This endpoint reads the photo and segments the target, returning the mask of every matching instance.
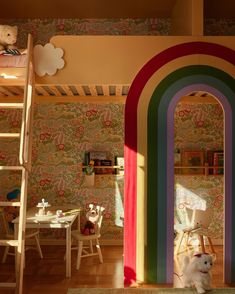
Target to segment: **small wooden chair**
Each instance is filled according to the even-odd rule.
[[[80,227],[78,230],[74,230],[71,232],[72,236],[72,239],[77,241],[77,245],[76,247],[72,247],[72,250],[77,248],[77,258],[76,269],[78,270],[80,267],[81,262],[81,258],[86,257],[88,257],[98,255],[100,263],[103,263],[103,258],[102,253],[100,247],[99,240],[101,236],[100,229],[101,231],[101,226],[103,218],[104,207],[98,206],[94,207],[94,205],[90,203],[89,208],[91,209],[95,209],[98,215],[98,217],[95,226],[95,234],[85,235],[80,232]],[[95,242],[96,252],[94,252],[93,247],[93,241]],[[88,243],[88,246],[84,246],[84,243]]]
[[[212,215],[213,211],[212,209],[208,209],[204,211],[202,210],[197,210],[195,216],[195,222],[197,222],[199,228],[193,233],[197,234],[200,242],[202,252],[205,253],[205,238],[207,238],[209,244],[211,249],[212,253],[215,253],[214,247],[212,241],[212,239],[218,239],[223,238],[223,231],[221,227],[221,230],[214,229],[214,227],[212,221]]]
[[[26,236],[25,234],[25,239],[27,239],[34,238],[35,240],[36,246],[31,246],[27,245],[25,248],[25,250],[32,249],[36,249],[38,252],[41,259],[43,258],[43,257],[39,241],[39,230],[27,229]],[[4,209],[1,209],[0,212],[1,223],[3,224],[4,234],[4,239],[9,240],[7,239],[11,240],[14,239],[14,232],[11,231],[9,227],[9,225],[5,217],[5,214]],[[2,260],[2,263],[5,263],[6,261],[7,256],[10,255],[14,256],[15,254],[15,252],[10,252],[10,247],[12,246],[6,246],[6,248],[5,248]]]
[[[176,255],[180,253],[179,251],[183,240],[185,239],[185,245],[187,249],[190,234],[191,234],[198,229],[198,226],[196,222],[195,224],[195,219],[196,209],[194,209],[186,208],[187,215],[185,223],[179,223],[179,222],[174,225],[174,229],[177,233],[178,236],[177,236],[174,253]]]

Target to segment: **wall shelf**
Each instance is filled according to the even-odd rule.
[[[100,166],[102,165],[96,166],[97,165],[93,166],[94,170],[96,176],[124,176],[124,169],[123,167],[118,165],[106,166]],[[84,170],[88,167],[91,167],[89,166],[82,165],[82,170]],[[111,172],[103,172],[103,170],[107,170],[108,169],[113,171]],[[102,169],[102,171],[96,171],[100,169]]]
[[[95,168],[111,168],[116,169],[114,168],[119,169],[123,169],[123,167],[117,165],[109,166],[102,166],[98,165],[100,166],[92,166]],[[84,166],[83,164],[82,169],[88,168],[86,167],[90,167],[88,166]]]
[[[194,174],[195,173],[180,173],[178,174],[185,175],[197,175],[216,176],[220,176],[224,174],[224,171],[223,173],[219,173],[218,170],[224,170],[224,166],[210,166],[207,164],[200,166],[183,166],[179,165],[174,166],[174,169],[177,170],[177,169],[183,171],[181,170],[187,169],[191,169],[189,170],[196,169],[203,169],[204,171],[203,173],[199,172]],[[209,171],[209,170],[211,170],[214,172],[210,174]]]

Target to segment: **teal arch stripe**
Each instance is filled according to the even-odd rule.
[[[167,123],[167,111],[169,103],[175,93],[187,85],[193,83],[200,83],[207,84],[223,93],[227,96],[233,110],[235,110],[234,100],[235,87],[233,78],[220,70],[207,66],[202,66],[189,66],[175,71],[165,78],[158,86],[152,95],[148,110],[148,145],[147,149],[148,155],[147,198],[147,220],[148,224],[147,229],[147,278],[149,282],[158,283],[165,283],[167,274],[166,257],[170,249],[166,247],[166,233],[168,229],[166,220],[167,212],[166,210],[167,206],[167,141],[166,133]],[[235,270],[234,266],[235,262],[233,251],[232,249],[231,270],[231,277],[235,278]],[[234,227],[235,229],[235,217],[232,217],[232,221],[231,234]],[[232,236],[232,248],[235,249],[234,233]],[[232,140],[232,149],[234,149],[234,140],[235,136],[233,133]],[[231,209],[235,208],[233,200]],[[231,89],[229,95],[226,95],[229,91],[225,89]],[[232,157],[233,162],[232,165],[235,166],[235,161]],[[233,183],[232,189],[233,193],[235,187]],[[174,85],[178,80],[179,82]]]

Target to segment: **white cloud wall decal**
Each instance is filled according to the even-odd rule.
[[[65,63],[62,57],[64,53],[62,49],[60,48],[56,48],[50,43],[48,43],[44,46],[40,45],[36,45],[34,48],[34,59],[35,71],[38,76],[43,76],[47,74],[51,76],[55,74],[56,73],[58,69],[62,69],[63,68]]]

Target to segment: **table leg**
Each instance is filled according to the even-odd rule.
[[[16,271],[18,269],[18,265],[19,259],[17,247],[15,247],[15,267]],[[18,233],[19,225],[18,223],[14,223],[14,239],[17,240],[18,238]]]
[[[71,226],[68,226],[66,229],[66,277],[71,277]]]

